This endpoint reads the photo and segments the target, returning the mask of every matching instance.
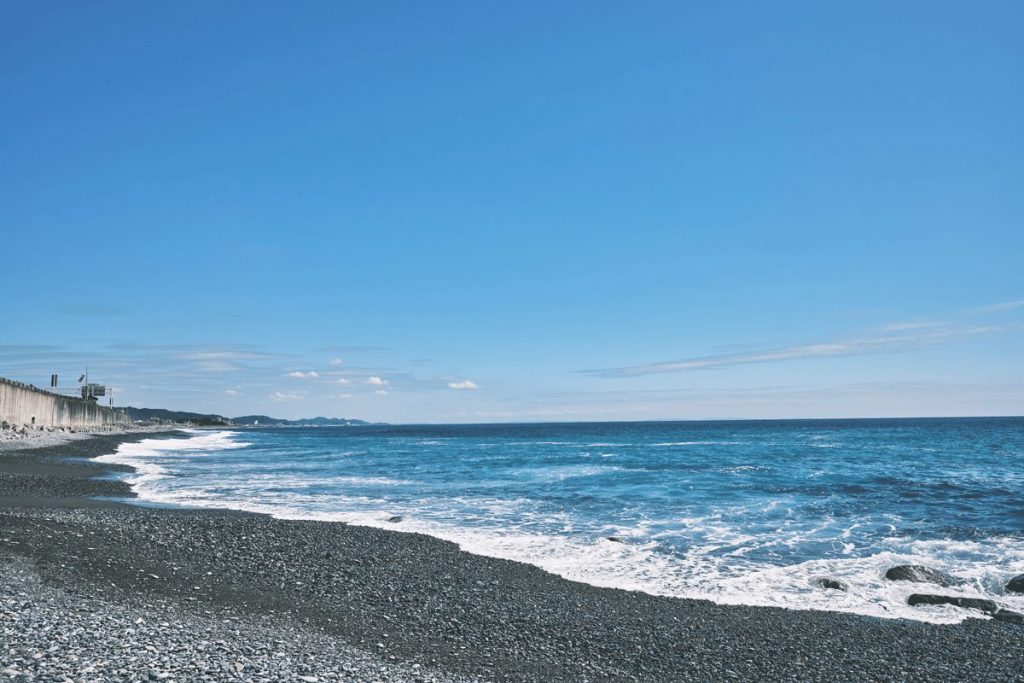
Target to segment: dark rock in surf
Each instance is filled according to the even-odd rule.
[[[886,579],[894,581],[907,581],[921,583],[930,583],[945,587],[953,586],[956,582],[952,577],[946,574],[922,565],[900,565],[890,568],[885,575]]]
[[[1006,584],[1006,592],[1024,593],[1024,574],[1022,574],[1013,578]]]
[[[912,594],[907,600],[907,604],[911,606],[924,605],[942,605],[946,604],[966,609],[972,609],[979,610],[988,614],[995,614],[1000,610],[995,602],[986,599],[927,594]]]
[[[610,536],[605,539],[606,540],[611,542],[620,543],[624,543],[624,542],[621,538],[614,536]]]
[[[1006,609],[999,609],[993,616],[994,619],[1019,625],[1024,625],[1024,614]]]
[[[390,523],[398,523],[404,520],[402,516],[395,515],[397,516],[393,516],[389,517],[387,521]]]
[[[819,588],[843,591],[848,591],[848,585],[842,581],[830,578],[818,578],[815,583]]]

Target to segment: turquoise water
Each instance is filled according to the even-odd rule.
[[[455,541],[471,552],[529,562],[570,579],[664,595],[705,598],[725,603],[774,605],[951,622],[979,614],[948,607],[908,608],[905,597],[923,587],[884,581],[887,567],[908,562],[926,564],[961,577],[963,585],[943,592],[993,598],[1008,608],[1024,609],[1024,598],[1003,594],[1005,580],[1024,571],[1024,418],[965,419],[345,427],[192,431],[185,438],[126,444],[106,460],[134,465],[138,471],[128,477],[143,501],[264,511],[281,517],[336,520],[424,533]],[[820,589],[814,581],[828,575],[851,585],[847,593]]]

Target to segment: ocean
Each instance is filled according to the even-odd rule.
[[[838,611],[951,624],[981,614],[948,606],[909,607],[905,599],[914,591],[989,598],[1010,609],[1024,612],[1024,596],[1005,593],[1006,580],[1024,572],[1024,418],[923,419],[386,426],[189,430],[180,438],[153,438],[126,444],[100,460],[131,465],[137,470],[126,475],[142,503],[240,509],[294,519],[332,520],[426,534],[455,542],[468,552],[526,562],[571,580],[661,595],[705,599],[720,603]],[[886,568],[907,563],[928,565],[963,580],[953,589],[884,580]],[[847,583],[848,591],[823,589],[817,582],[826,577]]]

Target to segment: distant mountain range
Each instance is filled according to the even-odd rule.
[[[158,420],[174,422],[189,422],[202,425],[217,425],[230,423],[235,425],[248,426],[258,425],[263,426],[343,426],[366,425],[371,423],[356,419],[318,417],[295,420],[290,420],[262,415],[250,415],[231,418],[219,415],[161,409],[126,407],[121,408],[133,421]]]

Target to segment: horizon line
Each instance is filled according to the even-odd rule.
[[[640,420],[538,420],[490,422],[376,422],[354,418],[326,418],[341,420],[358,420],[366,423],[361,425],[325,425],[321,427],[357,427],[378,426],[476,426],[499,425],[558,424],[634,424],[680,422],[775,422],[798,421],[830,421],[853,420],[861,421],[878,420],[934,420],[973,419],[1024,419],[1024,414],[1013,414],[997,415],[988,414],[984,415],[919,415],[873,416],[819,417],[787,417],[757,418],[753,417],[695,418],[656,418]],[[290,428],[299,425],[229,425],[228,427]],[[274,418],[295,421],[316,418]],[[215,429],[218,427],[202,427],[206,429]]]

